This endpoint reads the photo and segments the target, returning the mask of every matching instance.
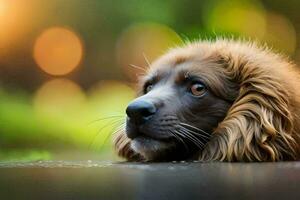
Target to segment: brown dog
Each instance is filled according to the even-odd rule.
[[[205,41],[188,44],[183,47],[173,49],[153,63],[140,84],[139,97],[132,102],[126,110],[127,114],[126,129],[118,132],[114,140],[116,149],[119,155],[130,161],[157,161],[188,160],[195,159],[203,161],[270,161],[295,160],[299,158],[300,105],[300,79],[299,72],[296,67],[280,55],[272,53],[268,49],[258,47],[252,43],[221,39],[213,42]]]

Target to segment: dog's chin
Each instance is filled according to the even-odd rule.
[[[176,144],[171,141],[162,141],[148,137],[137,137],[131,141],[131,148],[136,152],[143,156],[146,161],[156,161],[163,160],[167,153],[171,151],[172,147],[173,149],[175,145]]]

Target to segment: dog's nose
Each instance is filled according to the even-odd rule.
[[[129,118],[129,120],[136,124],[141,124],[148,120],[151,116],[155,114],[157,110],[154,104],[146,101],[140,100],[136,101],[135,101],[129,104],[126,110],[127,115]]]

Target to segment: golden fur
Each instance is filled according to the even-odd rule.
[[[300,142],[299,138],[300,126],[300,78],[299,71],[295,65],[279,54],[272,53],[269,49],[260,47],[253,43],[247,42],[220,39],[215,41],[202,41],[188,44],[171,50],[152,64],[152,68],[160,67],[165,63],[172,63],[176,64],[191,60],[212,61],[221,71],[216,75],[228,77],[239,85],[239,92],[227,114],[224,120],[220,122],[214,130],[212,139],[206,145],[203,151],[199,153],[199,160],[206,161],[270,161],[293,160],[299,159],[299,146]],[[117,133],[114,141],[117,153],[128,160],[133,161],[142,160],[141,156],[134,152],[130,146],[130,139],[127,138],[124,130]]]

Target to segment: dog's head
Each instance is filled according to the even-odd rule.
[[[153,63],[144,77],[140,80],[138,97],[129,104],[126,110],[127,116],[125,133],[116,142],[119,153],[129,159],[133,157],[145,160],[160,161],[191,159],[195,156],[210,160],[214,159],[223,160],[274,160],[284,155],[276,150],[276,144],[285,141],[281,146],[284,150],[293,151],[293,138],[284,135],[285,139],[271,145],[268,143],[277,130],[281,131],[280,138],[284,131],[291,131],[291,114],[288,109],[288,102],[285,91],[281,89],[280,80],[270,74],[268,67],[262,66],[262,62],[270,61],[275,62],[279,59],[275,56],[264,59],[261,51],[248,45],[242,46],[238,43],[224,41],[217,43],[206,42],[187,46],[183,48],[175,49],[163,56]],[[275,85],[279,91],[270,91]],[[257,53],[256,57],[246,56]],[[285,129],[280,124],[285,123]],[[281,105],[272,105],[277,102]]]

